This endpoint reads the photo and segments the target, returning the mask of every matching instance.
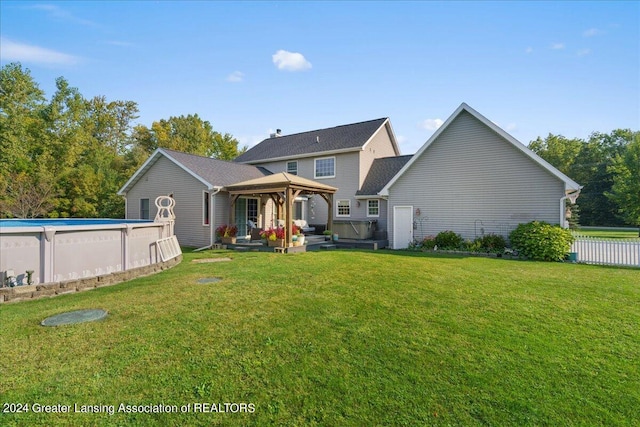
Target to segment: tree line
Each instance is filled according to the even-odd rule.
[[[539,137],[528,145],[532,150],[572,179],[583,186],[576,205],[572,206],[572,222],[587,226],[640,226],[640,132],[627,129],[617,129],[607,134],[596,132],[592,133],[587,140],[576,138],[570,139],[563,136],[550,134],[544,139]]]
[[[215,131],[210,123],[195,114],[154,121],[150,127],[134,123],[139,111],[134,101],[109,101],[103,96],[86,99],[62,77],[56,79],[56,92],[48,100],[28,70],[15,62],[0,69],[0,217],[97,217],[120,218],[124,216],[124,201],[116,193],[156,148],[161,147],[230,161],[245,150],[232,135]],[[539,137],[529,145],[533,151],[583,186],[577,205],[571,206],[573,224],[607,226],[640,225],[640,132],[619,128],[608,134],[595,132],[586,140],[550,134],[544,139]]]
[[[0,217],[36,218],[90,217],[124,218],[124,201],[116,193],[156,148],[161,147],[230,161],[245,150],[232,135],[215,131],[210,123],[193,114],[155,121],[150,127],[133,123],[138,117],[138,105],[132,101],[109,101],[103,96],[86,99],[62,77],[56,79],[56,91],[49,100],[32,77],[29,70],[16,63],[10,63],[0,69]]]

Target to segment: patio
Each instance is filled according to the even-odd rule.
[[[224,245],[226,249],[240,251],[271,252],[293,253],[324,250],[341,249],[365,249],[376,250],[388,247],[388,240],[377,240],[373,239],[369,240],[343,239],[336,241],[326,241],[324,235],[318,235],[308,234],[304,236],[306,241],[304,245],[279,248],[270,247],[260,241],[251,241],[247,239],[238,239],[235,244]],[[223,249],[223,244],[218,246]]]

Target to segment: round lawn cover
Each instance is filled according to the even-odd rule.
[[[107,316],[107,311],[100,309],[86,309],[63,313],[47,318],[41,322],[41,326],[56,326],[68,324],[73,324],[94,321],[101,320]]]
[[[220,281],[223,279],[219,277],[212,277],[210,278],[202,278],[198,280],[198,283],[201,284],[215,283]]]

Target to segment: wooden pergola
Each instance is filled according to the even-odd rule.
[[[284,172],[278,173],[226,186],[230,199],[230,223],[235,224],[235,204],[240,196],[267,196],[275,203],[278,220],[283,218],[286,232],[285,241],[286,248],[292,246],[293,203],[297,197],[305,195],[318,195],[326,201],[328,206],[328,219],[327,229],[332,229],[333,196],[336,192],[337,188]],[[261,215],[265,216],[264,207]]]

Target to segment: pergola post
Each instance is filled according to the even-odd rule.
[[[285,223],[285,228],[286,232],[285,237],[286,242],[285,243],[285,247],[292,247],[292,224],[293,208],[292,210],[293,202],[293,192],[291,187],[286,187],[286,206],[285,219],[284,217]]]
[[[229,225],[231,226],[235,225],[235,206],[236,202],[239,197],[239,195],[230,195],[230,204],[229,221]]]
[[[333,231],[333,193],[320,193],[321,197],[326,201],[327,205],[328,212],[327,221],[327,230],[329,230]]]

